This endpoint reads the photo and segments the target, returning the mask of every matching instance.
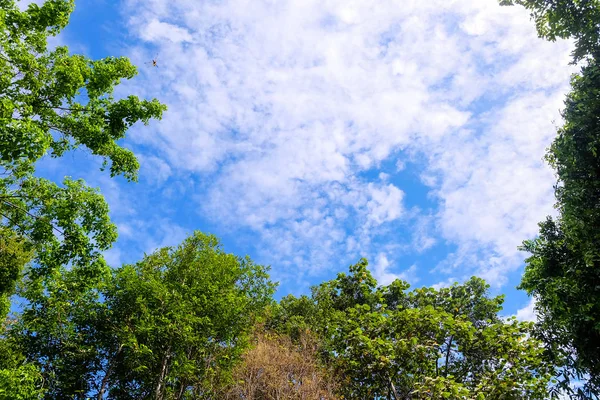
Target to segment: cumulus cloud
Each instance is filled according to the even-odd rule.
[[[449,278],[443,281],[439,282],[436,283],[431,286],[434,289],[439,290],[443,288],[447,288],[452,286],[455,283],[459,282],[456,278],[452,277]]]
[[[149,43],[128,50],[139,64],[158,51],[163,61],[159,69],[145,69],[133,90],[140,94],[157,95],[170,106],[163,122],[133,135],[134,142],[151,148],[173,169],[194,174],[209,183],[195,197],[200,212],[216,224],[255,232],[257,248],[266,250],[273,265],[282,268],[296,267],[295,275],[321,272],[359,256],[377,257],[382,247],[418,243],[417,253],[429,250],[440,240],[453,244],[457,250],[437,267],[446,276],[479,273],[499,284],[523,262],[515,247],[536,232],[536,222],[551,212],[553,176],[540,160],[555,131],[551,121],[558,119],[562,96],[567,89],[569,43],[539,41],[526,11],[515,7],[499,7],[496,0],[441,0],[396,2],[289,0],[275,2],[235,0],[192,2],[185,0],[127,0],[125,9],[131,33]],[[394,176],[406,172],[407,154],[417,155],[422,178],[437,206],[415,218],[403,203],[410,194]],[[369,171],[386,172],[385,179],[368,178]],[[384,280],[392,277],[385,267],[378,272]],[[380,171],[389,159],[396,168]],[[432,218],[424,230],[423,217]]]
[[[137,156],[141,166],[139,175],[140,174],[141,178],[147,180],[150,184],[159,185],[163,183],[171,176],[172,172],[171,168],[166,161],[156,156],[139,154]]]
[[[139,35],[143,40],[150,42],[165,40],[175,43],[188,42],[192,40],[192,37],[187,29],[168,23],[154,19],[148,22],[144,21],[141,25]]]
[[[536,321],[537,317],[535,307],[535,299],[531,298],[528,304],[524,307],[518,310],[515,315],[518,321]]]
[[[397,279],[403,280],[409,282],[410,284],[414,284],[419,281],[419,277],[417,276],[418,270],[416,265],[414,264],[404,270],[396,272],[391,272],[397,268],[393,265],[388,256],[384,253],[378,253],[375,258],[371,268],[373,272],[373,275],[378,282],[379,285],[388,285]]]

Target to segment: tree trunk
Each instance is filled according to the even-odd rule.
[[[161,363],[161,370],[157,382],[155,390],[154,399],[157,400],[162,400],[163,398],[164,385],[163,384],[167,373],[167,369],[168,363],[170,357],[171,347],[169,346],[166,351]]]
[[[446,353],[445,367],[444,376],[447,377],[448,375],[448,371],[449,359],[451,348],[453,341],[453,335],[451,335],[449,340],[448,347]]]
[[[388,380],[390,385],[391,391],[391,392],[393,395],[394,400],[398,400],[399,398],[395,387],[392,381],[390,376],[388,374]]]
[[[186,382],[182,379],[179,384],[180,385],[176,398],[177,400],[181,400],[185,391],[186,386]]]
[[[102,380],[100,389],[97,396],[97,400],[102,400],[108,384],[108,381],[112,372],[116,358],[120,355],[121,351],[122,351],[123,345],[120,345],[117,351],[110,361],[109,364],[108,368]]]

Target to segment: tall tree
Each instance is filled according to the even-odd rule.
[[[600,124],[598,120],[600,113],[600,15],[600,0],[501,0],[502,4],[519,4],[530,10],[540,36],[553,40],[559,38],[575,38],[574,62],[582,62],[582,71],[571,78],[572,91],[567,96],[563,113],[564,122],[545,157],[557,174],[558,181],[555,187],[556,204],[559,214],[557,219],[548,218],[539,224],[540,230],[538,239],[525,241],[522,248],[532,254],[526,261],[525,273],[520,287],[536,298],[538,315],[537,333],[546,343],[549,357],[566,356],[567,363],[563,371],[562,388],[579,397],[600,396],[600,284]],[[570,385],[575,380],[588,382],[573,393]]]
[[[73,0],[49,0],[40,5],[32,3],[22,11],[14,0],[0,0],[0,322],[0,347],[10,351],[0,351],[0,395],[4,398],[34,398],[40,395],[40,372],[19,353],[18,344],[8,338],[11,329],[5,318],[10,306],[9,300],[24,269],[27,265],[31,293],[57,290],[61,291],[61,304],[47,315],[61,318],[81,297],[90,300],[96,295],[94,287],[109,271],[100,252],[109,248],[116,238],[116,227],[109,221],[107,204],[98,191],[89,187],[82,181],[66,177],[61,185],[35,176],[37,162],[44,156],[59,157],[68,151],[83,148],[104,160],[103,168],[109,169],[111,176],[120,175],[131,181],[136,179],[138,163],[132,152],[118,144],[132,125],[139,121],[146,123],[153,118],[160,118],[166,108],[156,100],[148,101],[131,96],[116,100],[112,95],[114,87],[123,79],[131,79],[136,73],[136,68],[125,58],[110,57],[100,60],[92,60],[81,55],[72,54],[63,46],[49,51],[47,44],[48,37],[57,35],[67,24],[74,5]],[[65,272],[67,264],[73,272],[64,280],[70,284],[58,289],[47,285],[51,282],[59,282],[56,275]]]
[[[565,123],[548,152],[547,159],[556,170],[559,182],[556,187],[557,207],[560,213],[557,221],[550,218],[540,224],[539,238],[525,242],[523,248],[532,254],[528,259],[521,287],[537,298],[540,334],[546,339],[551,353],[561,351],[571,356],[571,365],[582,374],[589,374],[588,391],[600,394],[600,291],[600,125],[598,118],[600,111],[600,67],[594,59],[572,81],[573,90],[567,97],[563,114]]]
[[[46,398],[101,399],[107,397],[117,399],[182,399],[217,398],[216,389],[223,386],[230,379],[232,369],[246,348],[255,323],[272,300],[275,285],[270,282],[267,274],[268,268],[255,264],[249,259],[225,253],[216,237],[195,233],[178,247],[160,249],[133,265],[127,265],[113,271],[100,288],[101,298],[89,294],[74,297],[70,288],[79,284],[81,278],[76,271],[62,271],[44,286],[45,290],[28,284],[27,297],[31,299],[31,306],[24,311],[19,323],[13,330],[13,335],[22,346],[29,360],[40,365],[45,380]]]
[[[103,198],[97,191],[86,186],[83,181],[66,178],[62,185],[34,176],[36,164],[43,156],[60,157],[67,151],[83,147],[104,160],[104,167],[109,168],[111,176],[121,175],[130,180],[135,180],[139,165],[133,153],[118,144],[132,125],[139,121],[146,123],[153,118],[160,118],[165,107],[156,100],[148,101],[131,96],[116,100],[112,95],[114,87],[123,79],[131,79],[136,73],[136,68],[124,57],[91,60],[81,55],[71,54],[65,46],[50,51],[47,46],[47,37],[57,35],[67,24],[74,5],[73,0],[49,0],[41,5],[32,2],[24,12],[20,9],[14,0],[0,0],[0,224],[21,236],[35,252],[35,264],[43,275],[53,268],[69,263],[76,267],[99,268],[103,262],[100,252],[107,249],[116,239],[116,230],[108,217],[108,208]]]
[[[294,332],[308,325],[321,339],[321,359],[340,379],[340,395],[347,399],[381,398],[386,399],[425,399],[434,398],[467,399],[501,398],[508,399],[548,399],[548,385],[556,371],[553,365],[540,358],[544,348],[540,341],[529,337],[533,324],[519,322],[513,319],[505,320],[498,315],[502,308],[503,297],[490,298],[487,294],[488,286],[480,279],[474,278],[464,284],[438,290],[425,288],[408,292],[409,284],[398,280],[387,286],[377,287],[377,283],[368,270],[366,260],[350,267],[350,274],[339,274],[337,278],[314,288],[312,298],[313,306],[308,306],[306,298],[295,299],[291,297],[284,299],[275,310],[272,326],[281,332]]]

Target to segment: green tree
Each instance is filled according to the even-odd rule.
[[[100,252],[109,248],[116,238],[116,229],[108,217],[108,208],[102,196],[82,181],[66,177],[62,185],[34,176],[36,164],[43,156],[60,157],[67,151],[82,147],[103,159],[112,176],[121,175],[130,180],[135,180],[139,165],[133,153],[118,144],[132,125],[139,121],[146,123],[153,118],[160,118],[165,107],[156,100],[148,101],[132,96],[116,100],[112,95],[114,87],[123,79],[131,79],[136,73],[136,68],[125,58],[110,57],[99,60],[91,60],[81,55],[71,54],[65,46],[51,51],[47,49],[47,38],[59,33],[67,24],[74,5],[72,0],[48,0],[40,6],[32,2],[25,11],[21,11],[14,0],[0,0],[0,224],[26,238],[30,247],[35,250],[35,264],[43,275],[53,268],[70,263],[74,266],[99,268],[103,262]]]
[[[8,337],[9,325],[15,323],[13,319],[6,318],[10,308],[10,297],[15,293],[15,284],[23,267],[32,259],[32,252],[27,250],[25,241],[13,231],[5,227],[0,227],[0,399],[16,399],[25,400],[41,398],[43,391],[41,387],[41,373],[35,365],[26,362],[25,358],[20,351],[20,346]]]
[[[541,342],[529,336],[532,331],[532,324],[499,318],[503,300],[502,296],[491,298],[487,295],[488,287],[482,279],[473,278],[464,284],[438,290],[427,288],[418,289],[408,292],[409,284],[398,280],[387,286],[377,287],[377,283],[368,270],[366,260],[350,267],[350,275],[339,274],[337,278],[313,288],[313,312],[304,299],[285,298],[274,311],[273,326],[282,333],[306,323],[320,338],[320,351],[322,362],[340,378],[340,395],[347,399],[381,398],[390,399],[422,399],[437,398],[464,399],[548,399],[548,384],[556,372],[553,364],[544,361],[541,356],[544,350]],[[300,315],[294,315],[294,311],[300,311]]]
[[[558,181],[555,187],[556,205],[560,215],[556,219],[548,218],[539,224],[540,230],[538,239],[525,241],[521,248],[532,255],[526,260],[525,273],[520,287],[537,299],[538,322],[536,333],[547,345],[547,357],[565,359],[560,387],[581,399],[600,395],[600,326],[600,128],[598,121],[600,106],[598,98],[600,91],[600,0],[501,0],[502,4],[520,4],[530,10],[540,36],[552,40],[559,38],[575,38],[574,62],[585,61],[580,73],[572,76],[572,89],[567,97],[563,114],[564,122],[546,155],[547,160],[556,172]],[[569,388],[575,380],[588,382],[575,392]]]
[[[553,41],[559,38],[575,38],[575,48],[572,54],[575,63],[589,56],[598,57],[600,48],[600,1],[596,0],[500,0],[501,5],[521,5],[531,12],[531,16],[535,23],[539,36]]]
[[[23,238],[10,229],[0,226],[0,320],[3,320],[8,313],[10,308],[10,297],[15,293],[15,285],[23,268],[32,259],[32,252],[26,249],[28,247]]]
[[[582,69],[581,74],[573,77],[572,84],[573,90],[567,97],[564,113],[565,125],[561,128],[547,155],[547,159],[556,171],[559,180],[555,191],[560,217],[556,220],[549,218],[540,224],[539,238],[524,242],[523,249],[532,254],[528,259],[521,287],[537,298],[537,307],[540,320],[539,333],[544,336],[551,354],[562,352],[572,356],[571,365],[581,373],[589,375],[588,389],[596,393],[600,393],[600,293],[600,127],[598,119],[600,112],[600,69],[595,59]]]
[[[32,3],[23,12],[14,0],[0,0],[0,319],[2,326],[0,339],[0,398],[34,398],[40,396],[40,370],[19,353],[20,344],[9,338],[12,330],[4,321],[10,306],[9,299],[26,267],[29,287],[25,293],[60,293],[57,303],[46,304],[47,329],[34,333],[49,337],[51,324],[60,321],[58,325],[75,326],[70,320],[60,320],[85,299],[92,304],[97,292],[94,287],[110,272],[100,253],[109,248],[116,238],[116,227],[109,221],[107,204],[97,190],[87,187],[83,181],[66,177],[61,185],[35,176],[37,162],[44,156],[59,157],[68,151],[83,148],[104,160],[103,168],[108,168],[112,176],[120,175],[129,180],[136,180],[138,163],[133,153],[118,144],[132,125],[139,121],[146,123],[153,118],[160,118],[165,107],[156,100],[146,101],[133,96],[115,100],[112,94],[114,88],[123,79],[131,79],[136,73],[136,68],[125,58],[110,57],[100,60],[91,60],[81,55],[71,54],[65,46],[48,50],[47,37],[57,35],[67,24],[75,3],[68,0],[49,0],[40,5]],[[69,334],[67,330],[55,336],[63,344]],[[83,354],[89,346],[71,350]],[[44,307],[33,298],[32,307]],[[83,316],[88,310],[84,307],[77,311]]]
[[[214,393],[230,379],[232,369],[247,346],[255,323],[272,300],[275,285],[269,281],[266,267],[254,264],[249,258],[242,258],[224,252],[216,237],[195,233],[176,248],[163,248],[145,257],[141,262],[114,270],[96,292],[73,290],[84,278],[77,270],[61,271],[43,285],[28,285],[24,294],[31,302],[11,334],[24,349],[29,361],[39,364],[43,373],[47,398],[100,399],[107,397],[117,399],[180,399],[219,398]]]

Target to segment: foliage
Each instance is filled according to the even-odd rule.
[[[99,292],[78,290],[82,284],[79,271],[61,271],[43,284],[28,284],[26,294],[31,304],[23,313],[21,320],[11,333],[23,346],[30,362],[39,363],[45,379],[48,399],[61,398],[85,399],[92,395],[100,400],[104,396],[120,399],[180,399],[213,398],[213,387],[222,386],[230,379],[231,370],[245,349],[254,323],[271,301],[274,285],[268,281],[267,268],[254,264],[251,260],[225,253],[215,237],[196,233],[177,248],[165,248],[158,250],[135,265],[126,265],[107,276]]]
[[[561,216],[556,220],[549,218],[540,224],[539,238],[524,242],[523,249],[531,253],[521,287],[537,298],[537,309],[540,320],[539,333],[546,339],[551,355],[561,351],[572,357],[571,365],[581,373],[589,374],[588,390],[600,394],[600,291],[600,124],[597,117],[600,112],[600,69],[596,60],[582,69],[582,73],[572,79],[573,91],[568,95],[563,114],[565,122],[548,152],[547,159],[556,170],[559,182],[556,188],[557,207]]]
[[[596,0],[500,0],[501,5],[512,5],[517,4],[523,6],[531,12],[531,16],[535,23],[539,36],[553,41],[559,38],[574,38],[576,45],[572,55],[575,63],[589,56],[598,57],[600,48],[600,1]]]
[[[441,398],[464,399],[501,398],[508,399],[542,399],[548,396],[547,387],[555,371],[552,365],[541,360],[543,348],[540,342],[530,337],[532,324],[499,318],[503,297],[487,298],[487,286],[481,279],[473,278],[464,284],[438,290],[425,288],[407,292],[408,284],[398,280],[388,286],[376,287],[376,282],[368,270],[366,260],[350,267],[350,275],[339,274],[337,278],[313,289],[313,306],[321,316],[317,318],[306,304],[306,297],[295,300],[290,297],[282,301],[273,318],[275,328],[287,333],[307,324],[319,335],[323,348],[321,358],[340,378],[340,395],[347,399],[384,398],[392,399]],[[301,312],[294,315],[294,309]]]
[[[85,185],[83,181],[65,178],[62,186],[34,175],[36,164],[43,156],[60,157],[70,150],[84,148],[103,159],[112,176],[120,175],[134,181],[139,165],[132,152],[116,143],[124,137],[129,127],[139,121],[146,123],[153,118],[160,118],[165,107],[156,100],[146,101],[133,96],[117,100],[112,95],[114,88],[123,79],[131,79],[136,73],[136,68],[125,58],[110,57],[99,60],[91,60],[81,55],[71,54],[65,46],[49,51],[47,45],[48,37],[58,34],[67,24],[74,5],[72,0],[49,0],[41,5],[32,2],[25,11],[21,11],[14,0],[0,0],[0,224],[17,232],[20,237],[27,238],[36,254],[35,264],[41,267],[41,273],[68,263],[78,266],[99,268],[103,262],[99,252],[107,249],[116,240],[116,229],[108,217],[108,208],[100,194]]]
[[[27,362],[22,354],[18,345],[19,344],[7,337],[7,328],[9,323],[15,322],[10,319],[6,319],[0,326],[0,399],[13,400],[27,400],[42,399],[45,391],[43,387],[42,379],[42,375],[39,369],[35,364]]]
[[[597,158],[598,71],[594,61],[574,80],[565,115],[567,121],[548,157],[558,171],[560,184],[557,190],[561,220],[544,222],[540,238],[524,245],[532,253],[522,287],[540,298],[541,321],[534,333],[532,324],[499,318],[503,298],[488,298],[488,287],[480,278],[439,290],[423,288],[408,292],[409,285],[399,280],[379,288],[364,259],[330,281],[313,288],[312,296],[284,297],[278,305],[271,304],[275,285],[269,281],[267,268],[223,251],[216,237],[195,233],[178,247],[159,249],[136,264],[110,270],[101,255],[116,240],[116,229],[108,217],[108,207],[101,194],[81,180],[66,177],[61,184],[36,177],[36,166],[44,156],[57,157],[81,148],[100,158],[111,175],[135,181],[139,165],[133,153],[119,144],[131,126],[161,117],[165,107],[156,100],[146,101],[133,96],[114,98],[114,88],[124,79],[131,79],[137,71],[126,58],[116,57],[94,60],[70,53],[66,47],[48,50],[47,39],[64,29],[74,6],[73,0],[49,0],[20,11],[14,0],[0,0],[0,319],[0,398],[21,399],[139,399],[295,398],[482,399],[539,399],[548,397],[548,387],[557,365],[587,371],[596,385],[598,321],[598,206],[600,165]],[[541,36],[576,38],[575,60],[596,56],[600,16],[597,0],[576,1],[502,0],[505,4],[520,3],[531,10]],[[15,318],[5,318],[15,291],[28,302]],[[270,332],[257,335],[252,347],[252,332],[270,307],[273,313],[265,323]],[[545,339],[545,347],[531,332]]]
[[[585,398],[600,396],[600,350],[597,344],[600,340],[600,160],[598,153],[600,142],[600,125],[597,117],[600,112],[598,96],[600,89],[600,0],[500,0],[504,4],[520,4],[530,10],[540,36],[552,40],[559,38],[575,38],[574,62],[585,60],[581,73],[572,77],[572,90],[567,97],[563,113],[564,123],[545,158],[556,171],[558,179],[555,189],[556,204],[559,214],[557,219],[548,218],[539,224],[540,230],[538,239],[525,241],[521,248],[531,254],[526,263],[525,273],[520,287],[537,299],[538,322],[535,334],[545,342],[547,349],[546,356],[553,360],[564,359],[560,386],[574,397]],[[575,392],[571,390],[572,382],[588,381]]]
[[[26,241],[11,230],[0,226],[0,321],[4,320],[10,308],[10,298],[14,293],[15,289],[15,285],[24,266],[31,260],[32,256],[31,251],[28,250]]]
[[[6,369],[0,369],[0,399],[23,400],[41,399],[44,392],[40,387],[40,383],[41,375],[35,366],[31,364],[25,364],[16,368]]]
[[[311,333],[303,332],[293,342],[288,335],[281,335],[271,332],[258,332],[255,337],[253,345],[243,356],[243,362],[236,367],[233,374],[235,383],[223,394],[222,399],[282,400],[319,399],[324,400],[337,398],[334,394],[336,383],[319,364],[317,355],[318,343]]]
[[[14,0],[0,0],[0,321],[5,319],[17,283],[26,269],[27,285],[21,294],[30,299],[30,307],[21,317],[19,324],[26,322],[30,341],[15,342],[3,325],[0,339],[0,398],[39,398],[46,388],[59,386],[77,388],[85,385],[89,376],[81,372],[91,368],[87,363],[95,343],[88,343],[93,334],[76,330],[94,316],[92,307],[97,307],[98,285],[110,273],[101,255],[116,240],[116,227],[109,221],[107,204],[97,190],[87,187],[83,181],[66,177],[61,185],[35,176],[37,162],[45,156],[60,157],[68,151],[82,148],[101,158],[112,176],[120,175],[135,181],[139,165],[133,153],[118,144],[132,125],[139,121],[147,124],[151,118],[160,118],[165,107],[156,100],[146,101],[133,96],[116,100],[111,93],[121,80],[133,78],[137,69],[125,58],[110,57],[100,60],[91,60],[81,55],[70,54],[66,46],[48,50],[47,37],[57,35],[67,24],[75,3],[68,0],[49,0],[40,5],[33,3],[23,12]],[[53,367],[43,371],[19,352],[22,348],[29,352],[42,351],[35,346],[55,349],[44,361]],[[67,384],[54,377],[67,370],[73,380]]]

